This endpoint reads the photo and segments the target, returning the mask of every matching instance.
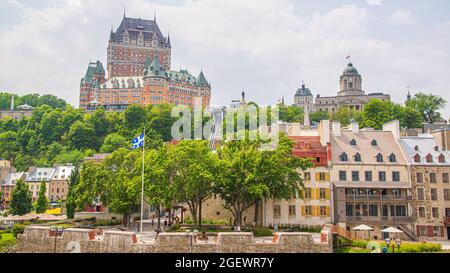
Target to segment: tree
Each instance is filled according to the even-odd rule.
[[[47,191],[46,182],[44,181],[42,181],[40,185],[40,189],[39,191],[38,198],[36,206],[36,213],[45,213],[49,206],[49,202],[46,196],[46,189]]]
[[[178,168],[174,179],[175,197],[178,203],[187,203],[193,219],[194,224],[200,228],[202,223],[202,203],[213,195],[213,186],[215,182],[220,175],[218,172],[218,157],[210,151],[207,141],[195,141],[197,140],[188,141],[184,140],[177,144],[174,149],[173,156],[170,161],[174,168]]]
[[[120,148],[125,148],[131,146],[131,141],[128,140],[124,137],[116,133],[112,133],[106,137],[100,151],[103,153],[111,153]]]
[[[329,120],[330,118],[330,114],[326,111],[317,111],[310,114],[311,121],[319,123],[317,122],[319,122],[323,120]]]
[[[98,140],[95,131],[92,127],[88,126],[81,121],[76,121],[71,127],[68,134],[68,143],[71,148],[76,149],[90,148],[95,149],[97,146]]]
[[[348,107],[339,107],[336,112],[332,114],[331,118],[333,121],[337,121],[341,123],[343,127],[344,126],[348,126],[351,122],[352,120],[356,122],[358,122],[362,120],[362,116],[361,112],[356,110],[357,109],[352,109]]]
[[[127,227],[129,227],[131,214],[133,209],[139,202],[139,197],[141,193],[141,177],[136,175],[134,170],[140,166],[138,159],[139,155],[138,151],[130,151],[126,149],[120,149],[116,151],[101,164],[106,173],[107,178],[105,181],[106,186],[105,189],[105,198],[110,209],[114,212],[123,214],[126,221]]]
[[[17,155],[20,150],[20,147],[18,141],[19,136],[18,136],[17,132],[11,131],[6,131],[8,132],[0,133],[0,157],[10,159],[14,159]]]
[[[373,128],[377,130],[381,130],[383,125],[387,122],[391,121],[399,117],[400,113],[399,114],[400,109],[393,103],[389,101],[382,101],[378,99],[373,99],[364,107],[363,114],[363,118],[362,127]]]
[[[66,206],[66,214],[68,219],[73,219],[74,217],[77,205],[76,204],[76,191],[75,189],[78,184],[80,180],[80,173],[79,168],[75,168],[70,177],[68,195],[67,193]]]
[[[80,181],[74,188],[75,193],[74,194],[76,202],[76,206],[77,210],[82,210],[89,206],[93,204],[95,200],[99,199],[104,205],[107,205],[106,200],[106,182],[109,177],[103,166],[103,164],[91,161],[87,161],[82,164],[80,172]]]
[[[439,96],[431,94],[428,95],[423,93],[418,93],[410,100],[406,102],[406,105],[411,108],[415,109],[422,114],[423,118],[426,122],[431,124],[437,122],[442,118],[439,110],[444,109],[447,103],[445,99]]]
[[[62,117],[63,115],[61,109],[56,109],[43,115],[41,122],[39,131],[42,138],[42,142],[46,145],[48,145],[56,141],[60,141],[63,130],[62,125]]]
[[[421,128],[424,121],[423,117],[420,112],[413,108],[407,107],[402,107],[401,110],[400,115],[401,115],[400,119],[401,127],[404,128],[410,129],[415,128]]]
[[[279,105],[279,112],[280,120],[290,123],[302,123],[304,119],[304,108],[296,106],[297,105],[287,106]]]
[[[11,214],[16,215],[24,215],[31,212],[32,206],[32,199],[31,192],[30,192],[26,183],[23,179],[19,179],[16,183],[16,185],[13,190],[11,194],[10,211]]]

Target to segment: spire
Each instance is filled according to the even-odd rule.
[[[111,25],[110,39],[110,41],[113,40],[114,33],[113,30],[113,25]]]
[[[124,6],[124,13],[123,17],[126,18],[126,6]]]
[[[283,95],[282,99],[282,103],[281,101],[283,107],[285,104],[285,100]]]
[[[14,111],[14,107],[15,109],[14,104],[14,94],[11,94],[11,104],[10,108],[11,112]]]
[[[198,77],[197,81],[198,85],[203,86],[207,86],[209,85],[207,80],[206,79],[206,78],[203,73],[202,70],[201,71]]]
[[[171,46],[170,37],[170,33],[168,31],[167,40],[167,44],[170,48]]]
[[[309,106],[307,103],[304,108],[304,124],[303,124],[305,128],[309,128],[311,126],[309,112]]]
[[[154,11],[154,21],[156,24],[156,11]]]

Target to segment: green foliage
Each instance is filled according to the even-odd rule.
[[[77,205],[76,194],[76,187],[80,181],[80,173],[79,168],[75,168],[71,175],[69,183],[69,188],[67,196],[66,205],[66,214],[68,219],[73,219],[74,217]]]
[[[41,214],[41,213],[45,213],[46,211],[49,207],[49,201],[46,197],[46,188],[47,190],[46,182],[42,181],[44,182],[41,182],[40,187],[38,198],[36,206],[36,213]]]
[[[316,122],[318,123],[322,120],[329,120],[331,118],[330,114],[326,111],[317,111],[310,114],[310,118],[312,122]]]
[[[361,240],[354,240],[353,242],[352,240],[352,245],[353,247],[364,248],[364,249],[367,248],[368,242],[369,241]]]
[[[351,109],[348,107],[340,107],[336,112],[331,115],[331,120],[340,122],[342,126],[348,126],[351,122],[353,119],[355,122],[359,122],[362,120],[363,114],[355,109]]]
[[[304,108],[293,105],[291,106],[287,106],[279,105],[279,116],[280,120],[285,122],[292,123],[303,123],[304,119]]]
[[[422,116],[424,120],[428,123],[434,123],[441,119],[441,115],[439,111],[445,108],[446,104],[447,103],[445,99],[439,96],[431,94],[417,93],[411,100],[407,101],[406,105],[411,108],[417,110]]]
[[[420,243],[402,241],[401,246],[399,250],[396,245],[395,248],[394,252],[397,253],[419,253],[434,252],[438,252],[442,251],[442,245],[441,245],[437,243]],[[392,245],[391,243],[391,247],[388,248],[388,252],[392,254]],[[382,250],[385,246],[386,248],[386,243],[382,242],[381,245]]]
[[[44,95],[40,96],[39,94],[30,94],[22,96],[14,95],[7,93],[0,93],[0,110],[9,110],[11,102],[11,96],[14,96],[14,106],[16,107],[25,103],[31,106],[36,107],[43,105],[47,105],[53,108],[63,108],[67,105],[65,101],[53,95]]]
[[[364,249],[352,247],[342,247],[337,249],[336,250],[335,248],[334,253],[371,253],[371,250],[367,249]]]
[[[254,233],[255,237],[269,237],[273,235],[272,229],[271,231],[269,228],[265,228],[257,227],[256,229],[255,227]]]
[[[130,141],[128,140],[124,137],[116,133],[114,133],[107,136],[101,148],[101,152],[104,153],[111,153],[116,150],[120,148],[126,148],[130,146]]]
[[[32,197],[30,192],[26,183],[23,179],[19,179],[21,180],[18,180],[11,194],[10,213],[14,215],[24,215],[30,212],[32,208]]]
[[[12,233],[15,238],[17,238],[18,233],[19,234],[23,234],[23,233],[25,229],[26,225],[17,223],[15,224],[14,224],[12,229]]]
[[[13,233],[8,233],[10,232],[6,233],[0,234],[0,253],[1,253],[5,252],[8,248],[13,247],[17,242],[16,235],[15,237]]]

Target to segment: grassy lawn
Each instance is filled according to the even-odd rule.
[[[370,250],[356,247],[342,247],[335,250],[334,253],[368,253],[372,252]]]
[[[8,247],[11,247],[15,245],[17,240],[13,235],[12,233],[2,233],[4,234],[0,234],[1,237],[0,242],[0,253],[2,253],[6,251]]]

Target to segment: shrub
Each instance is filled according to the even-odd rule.
[[[363,240],[355,240],[352,242],[352,246],[354,247],[363,248],[363,249],[367,248],[368,242]]]
[[[174,224],[167,230],[170,232],[175,232],[180,230],[181,226],[178,224]]]
[[[268,228],[255,228],[254,233],[255,237],[268,237],[273,235],[273,232]]]
[[[395,253],[418,253],[433,252],[437,252],[442,251],[442,247],[440,244],[436,243],[422,243],[406,242],[402,242],[400,249],[399,250],[396,246],[395,249]],[[382,248],[386,247],[386,243],[382,243],[380,248]],[[392,243],[391,246],[387,251],[392,252]]]
[[[18,234],[23,234],[24,231],[26,226],[22,224],[14,224],[12,231],[13,234],[16,239],[17,237]]]

